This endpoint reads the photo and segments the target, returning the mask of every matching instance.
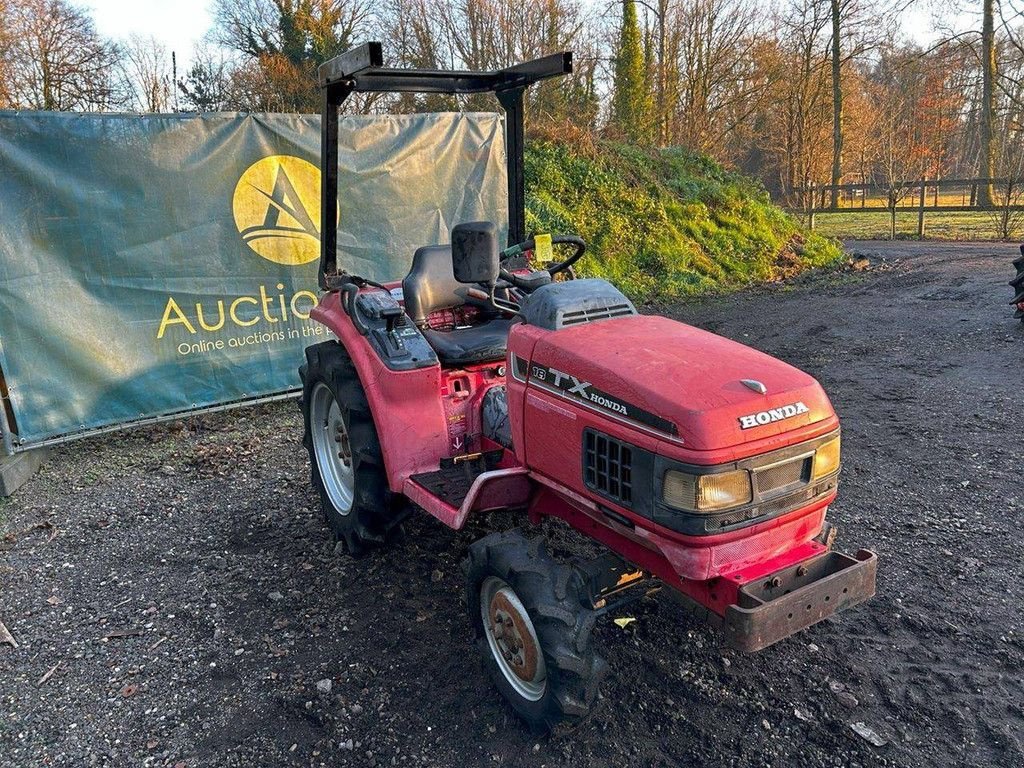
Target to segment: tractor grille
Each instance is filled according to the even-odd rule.
[[[588,487],[626,506],[631,506],[633,496],[632,475],[633,449],[630,445],[587,429],[584,435],[584,480]]]
[[[630,304],[623,303],[608,306],[570,311],[565,312],[562,317],[562,327],[587,323],[592,321],[637,314]]]
[[[810,481],[812,462],[811,456],[796,459],[761,470],[755,472],[758,491],[762,496],[780,491],[788,490],[806,484]]]

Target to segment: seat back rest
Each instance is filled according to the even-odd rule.
[[[460,223],[453,228],[451,238],[453,269],[456,278],[460,283],[493,285],[499,276],[499,251],[497,226],[491,221]]]
[[[432,312],[462,306],[465,302],[466,292],[469,287],[460,283],[454,277],[451,247],[447,245],[420,246],[415,252],[410,270],[402,283],[406,313],[410,316],[417,325],[423,325]]]

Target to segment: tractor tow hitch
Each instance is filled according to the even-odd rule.
[[[840,611],[874,596],[877,561],[877,556],[871,551],[862,549],[854,556],[831,551],[747,583],[739,589],[737,603],[728,607],[724,616],[723,629],[731,645],[742,651],[751,652],[760,650]]]

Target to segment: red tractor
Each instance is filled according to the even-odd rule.
[[[836,495],[840,463],[840,427],[828,398],[813,377],[751,348],[664,317],[640,315],[628,298],[604,279],[566,279],[586,249],[579,236],[524,236],[523,93],[532,83],[571,71],[571,54],[558,54],[495,72],[384,69],[379,43],[370,43],[331,60],[319,71],[324,98],[321,284],[326,293],[313,314],[336,338],[308,348],[302,369],[305,439],[328,524],[353,554],[386,542],[413,504],[456,530],[472,515],[498,509],[520,510],[531,525],[552,516],[605,546],[608,553],[589,561],[557,562],[539,540],[515,531],[494,532],[469,546],[467,608],[489,675],[523,720],[541,730],[588,714],[606,666],[591,645],[595,618],[663,584],[679,592],[685,605],[721,627],[732,646],[753,652],[873,595],[877,557],[864,549],[852,557],[831,550],[834,530],[824,518]],[[337,132],[339,104],[351,93],[364,91],[493,92],[506,112],[510,245],[501,250],[496,224],[474,221],[454,226],[450,242],[417,249],[404,280],[380,284],[336,268]],[[524,255],[554,246],[567,249],[565,260],[534,270]]]

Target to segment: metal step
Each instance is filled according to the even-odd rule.
[[[479,454],[442,458],[440,469],[432,472],[410,475],[412,480],[438,498],[456,508],[460,507],[467,496],[472,485],[478,476],[497,467],[505,451],[500,449]]]

